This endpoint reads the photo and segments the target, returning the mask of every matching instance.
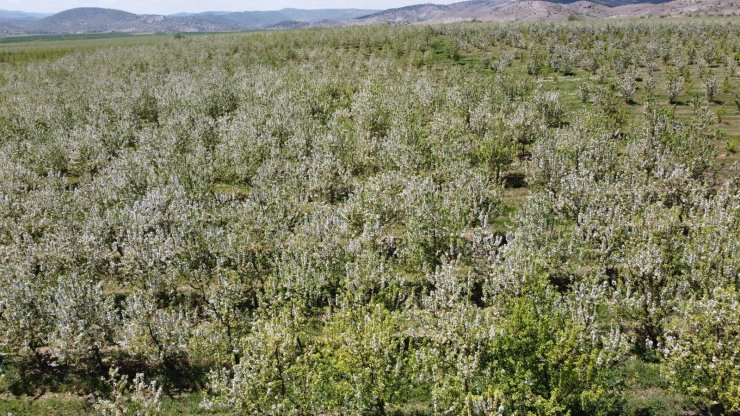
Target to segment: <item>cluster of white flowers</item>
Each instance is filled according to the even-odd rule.
[[[735,22],[651,22],[557,25],[455,25],[439,27],[384,27],[192,37],[117,48],[94,48],[53,59],[0,67],[0,366],[10,354],[23,378],[48,368],[83,376],[109,373],[110,397],[94,402],[99,413],[152,415],[160,411],[162,388],[207,388],[204,408],[255,414],[382,414],[419,402],[438,414],[609,414],[619,407],[624,363],[628,356],[665,362],[673,384],[697,402],[732,413],[738,386],[703,380],[699,372],[737,378],[737,311],[740,264],[740,183],[736,174],[715,176],[716,116],[710,109],[719,92],[720,60],[733,72],[739,29]],[[623,116],[626,101],[632,103],[640,88],[655,89],[665,70],[668,98],[677,103],[699,61],[715,72],[704,79],[707,102],[695,99],[693,114],[679,114],[651,98],[631,119]],[[467,68],[466,52],[506,46],[491,68]],[[556,73],[583,88],[575,111],[569,93],[555,91],[540,77]],[[165,383],[144,382],[143,371]]]
[[[142,373],[137,373],[131,381],[116,368],[112,368],[106,381],[110,389],[110,398],[97,398],[93,400],[93,407],[97,415],[104,416],[126,416],[130,415],[141,416],[155,416],[161,414],[161,404],[162,388],[157,386],[156,380],[148,383]]]

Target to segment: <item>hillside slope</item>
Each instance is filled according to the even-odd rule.
[[[670,2],[672,0],[590,0],[590,2],[599,5],[610,7],[615,7],[634,4],[657,4]],[[549,0],[550,2],[555,3],[567,4],[574,3],[582,2],[582,0]]]
[[[634,0],[599,0],[593,1],[547,0],[473,0],[446,5],[423,4],[388,10],[363,17],[356,21],[366,24],[376,24],[381,23],[394,24],[448,23],[474,20],[496,22],[519,21],[536,21],[543,20],[554,21],[572,18],[618,18],[652,16],[721,15],[728,15],[740,13],[740,0],[676,0],[672,1],[652,0],[641,2]]]
[[[0,35],[13,35],[22,33],[23,30],[19,27],[10,23],[0,22]]]
[[[670,16],[705,15],[740,15],[740,0],[674,0],[674,1],[658,4],[633,4],[616,7],[612,10],[611,17]]]

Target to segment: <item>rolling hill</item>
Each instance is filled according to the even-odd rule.
[[[95,32],[115,31],[126,25],[133,25],[139,18],[136,14],[115,10],[96,8],[79,8],[64,11],[54,15],[40,19],[26,26],[25,29],[31,32],[46,33],[62,33]]]
[[[152,15],[139,15],[118,10],[95,8],[76,8],[37,20],[23,26],[24,32],[38,34],[87,33],[127,32],[191,32],[235,30],[239,28],[236,24],[199,17],[183,17]]]

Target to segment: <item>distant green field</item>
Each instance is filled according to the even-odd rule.
[[[25,42],[52,41],[86,40],[107,39],[114,39],[124,37],[136,36],[138,35],[127,33],[104,33],[102,34],[75,34],[43,35],[32,35],[10,36],[0,37],[0,44],[5,44]]]

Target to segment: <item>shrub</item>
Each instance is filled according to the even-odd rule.
[[[668,95],[670,103],[675,104],[677,99],[684,89],[685,81],[684,77],[674,69],[669,69],[667,76],[667,82],[666,91]]]
[[[667,376],[676,388],[685,394],[705,411],[715,414],[734,414],[740,411],[740,383],[738,379],[740,372],[740,358],[737,353],[740,349],[740,298],[736,290],[731,288],[716,288],[711,294],[699,299],[686,301],[679,314],[671,322],[664,352],[667,363]]]

